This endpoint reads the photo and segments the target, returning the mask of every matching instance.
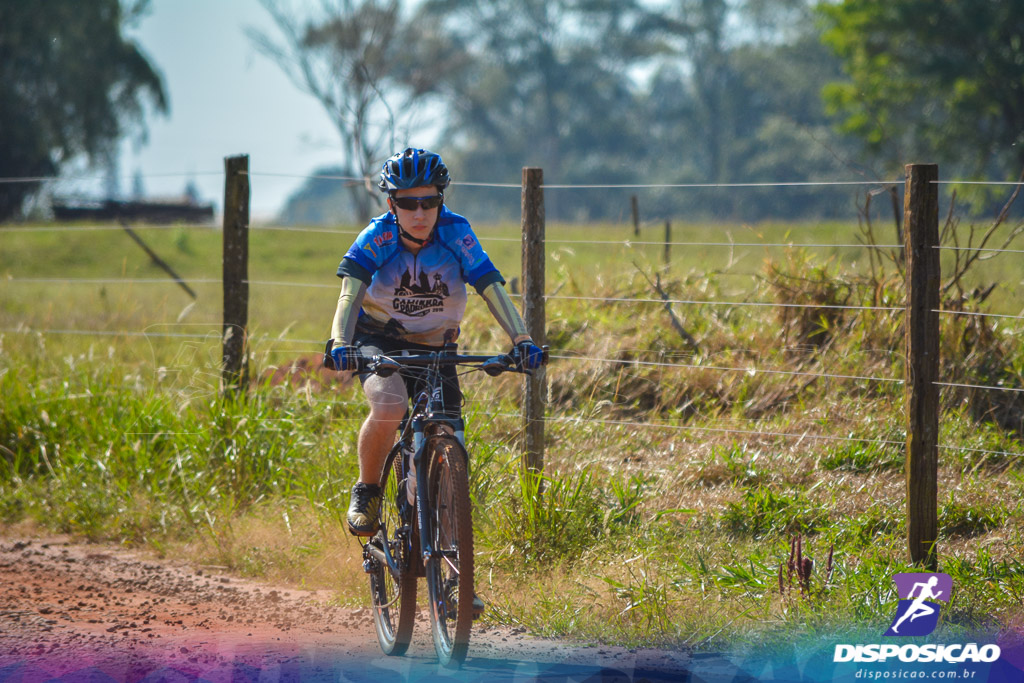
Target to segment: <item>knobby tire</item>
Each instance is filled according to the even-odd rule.
[[[460,666],[466,657],[473,616],[473,596],[474,558],[472,520],[466,452],[458,440],[449,436],[435,436],[428,443],[428,497],[431,513],[431,534],[434,550],[442,552],[428,561],[426,570],[430,609],[431,629],[436,652],[442,665],[454,668]]]
[[[377,562],[370,576],[370,585],[375,629],[382,651],[387,655],[399,656],[405,653],[411,641],[416,609],[416,573],[412,566],[410,553],[419,551],[410,548],[411,543],[408,538],[400,538],[397,533],[404,523],[400,514],[400,501],[405,499],[405,485],[401,479],[403,466],[401,451],[396,448],[394,454],[386,461],[381,480],[382,497],[380,515],[381,527],[369,542],[381,547],[386,543],[402,571],[397,581],[387,566]]]

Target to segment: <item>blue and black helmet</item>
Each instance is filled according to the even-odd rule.
[[[383,164],[378,185],[381,191],[390,193],[399,190],[431,185],[435,186],[442,192],[450,182],[449,171],[438,154],[422,149],[407,148],[391,157]]]

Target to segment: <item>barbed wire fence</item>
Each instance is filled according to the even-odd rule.
[[[544,184],[539,169],[524,169],[524,183],[459,183],[468,186],[517,188],[521,190],[524,235],[521,239],[492,237],[492,241],[530,241],[540,245],[523,263],[524,285],[537,284],[536,272],[544,273],[545,245],[578,243],[632,246],[663,246],[667,253],[670,246],[709,248],[762,247],[856,249],[905,249],[907,254],[907,299],[905,307],[805,304],[765,301],[727,301],[711,299],[574,296],[545,292],[542,285],[520,295],[534,339],[544,340],[543,302],[582,301],[616,305],[656,304],[660,305],[852,310],[904,315],[908,338],[904,378],[697,363],[613,359],[576,354],[552,354],[557,363],[598,363],[636,367],[659,367],[731,373],[757,373],[897,384],[905,386],[907,417],[907,441],[795,432],[686,425],[548,414],[546,377],[541,372],[530,381],[535,387],[522,415],[527,440],[524,461],[530,469],[543,470],[543,425],[584,421],[642,429],[741,435],[749,437],[850,442],[907,448],[908,544],[912,561],[934,567],[937,561],[937,467],[939,450],[963,451],[988,455],[1014,456],[1018,453],[938,443],[939,390],[944,387],[1022,393],[1021,388],[939,380],[938,319],[940,315],[1021,320],[1024,316],[941,309],[936,287],[940,277],[938,253],[942,250],[1023,253],[1009,248],[947,246],[938,243],[938,185],[971,181],[938,181],[936,166],[909,165],[903,181],[678,184],[668,185],[576,185]],[[890,187],[905,183],[905,244],[847,244],[783,242],[713,242],[673,241],[668,227],[665,241],[545,239],[543,203],[545,190],[723,187],[727,188],[844,185]],[[248,233],[263,230],[299,231],[355,236],[353,231],[277,226],[249,226],[248,212],[251,175],[285,176],[248,172],[248,156],[225,159],[225,196],[235,198],[226,202],[223,225],[195,226],[224,229],[224,277],[193,279],[192,284],[223,284],[226,308],[221,337],[223,348],[222,388],[236,391],[246,387],[249,336],[247,304],[250,286],[337,288],[329,284],[248,279],[247,264]],[[59,329],[35,330],[21,326],[1,332],[83,335],[144,336],[209,339],[209,334],[193,335],[187,333]],[[153,284],[167,281],[153,278],[41,278],[8,276],[8,283],[118,283]],[[122,230],[123,226],[11,226],[4,232]],[[320,348],[321,340],[267,338],[263,341]],[[365,179],[336,176],[303,176],[357,183]],[[2,178],[0,182],[26,182],[40,179]],[[635,219],[635,236],[639,235],[639,220]],[[984,183],[1021,186],[1016,183]]]

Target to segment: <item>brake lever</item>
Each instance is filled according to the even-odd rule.
[[[488,376],[495,377],[509,370],[512,364],[511,358],[507,355],[493,357],[484,362],[480,367]]]
[[[383,378],[390,377],[401,368],[400,364],[393,360],[385,356],[380,356],[369,366],[369,371]]]
[[[325,368],[329,370],[336,370],[335,362],[331,353],[333,346],[334,339],[332,338],[327,340],[322,360],[322,363]]]

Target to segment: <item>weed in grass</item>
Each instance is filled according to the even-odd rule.
[[[750,557],[746,561],[720,565],[716,575],[716,582],[720,587],[734,591],[738,590],[746,596],[761,599],[769,590],[773,571],[760,558]]]
[[[749,449],[748,445],[735,442],[727,446],[712,445],[709,457],[701,463],[698,481],[707,486],[713,486],[725,483],[730,483],[745,486],[753,486],[769,480],[769,472],[762,465],[763,453],[757,449]]]
[[[635,530],[643,523],[639,507],[653,481],[650,477],[635,474],[620,478],[612,477],[602,483],[588,470],[575,470],[563,475],[541,475],[522,471],[510,462],[506,470],[491,476],[491,481],[485,483],[486,475],[479,474],[483,468],[475,467],[480,482],[476,487],[478,500],[483,490],[497,503],[491,506],[487,523],[481,525],[483,544],[496,549],[502,554],[526,562],[571,556],[578,557],[600,539],[619,536],[629,530]]]
[[[812,265],[816,259],[807,250],[788,250],[786,262],[769,261],[766,266],[766,278],[780,302],[803,304],[800,308],[784,307],[779,309],[780,321],[785,339],[803,345],[822,347],[832,338],[837,327],[843,322],[844,310],[837,307],[846,305],[854,294],[854,285],[839,274],[836,262],[828,262],[822,265]]]
[[[729,531],[760,537],[771,534],[814,533],[823,525],[828,522],[828,513],[822,506],[809,500],[803,493],[788,494],[784,492],[777,492],[768,486],[760,485],[755,488],[746,489],[739,501],[729,503],[721,515],[722,522]]]
[[[961,399],[961,403],[948,409],[940,425],[940,442],[946,444],[957,444],[959,448],[949,446],[940,451],[941,465],[951,464],[970,476],[980,472],[999,474],[1014,470],[1024,471],[1024,460],[1021,456],[1020,442],[1015,437],[991,421],[976,422],[971,414],[972,410],[966,399]]]
[[[1024,601],[1024,564],[1017,558],[995,558],[986,547],[980,547],[973,557],[953,556],[942,562],[941,570],[953,577],[954,591],[945,620],[967,630],[998,627],[999,622],[1019,622]]]
[[[605,528],[621,524],[628,525],[635,521],[640,513],[638,509],[644,498],[646,489],[650,487],[651,479],[640,474],[633,474],[627,479],[614,477],[609,480],[608,487],[613,499],[605,512],[603,524]]]
[[[799,587],[801,596],[806,598],[811,596],[811,581],[815,565],[814,561],[809,555],[805,556],[803,552],[803,537],[799,534],[791,539],[789,561],[780,564],[778,574],[779,593],[783,595],[791,594],[795,585]],[[832,577],[834,567],[833,562],[834,545],[830,545],[822,580],[822,590],[827,587]]]
[[[645,635],[662,634],[667,631],[670,604],[669,593],[669,586],[654,575],[649,567],[636,567],[631,563],[628,570],[629,578],[625,581],[619,581],[604,576],[604,580],[609,586],[613,594],[624,606],[618,616],[633,623],[634,629]]]
[[[864,473],[893,470],[903,466],[903,456],[899,448],[886,444],[874,442],[844,442],[837,446],[828,446],[819,461],[821,467],[826,470],[834,470]]]
[[[950,493],[949,499],[939,507],[938,516],[939,527],[942,533],[949,536],[975,536],[983,534],[1000,527],[1004,524],[1009,515],[1005,505],[997,504],[966,503],[955,499],[953,493]]]
[[[855,547],[868,547],[880,539],[896,537],[903,527],[903,515],[890,507],[883,505],[874,505],[864,513],[841,520],[836,531],[837,537],[852,543]]]
[[[547,476],[524,471],[518,474],[519,489],[515,497],[496,506],[490,537],[490,545],[503,546],[506,553],[516,555],[525,561],[538,560],[560,555],[589,544],[600,530],[602,517],[600,502],[594,494],[591,473],[584,471],[578,471],[566,477]]]

